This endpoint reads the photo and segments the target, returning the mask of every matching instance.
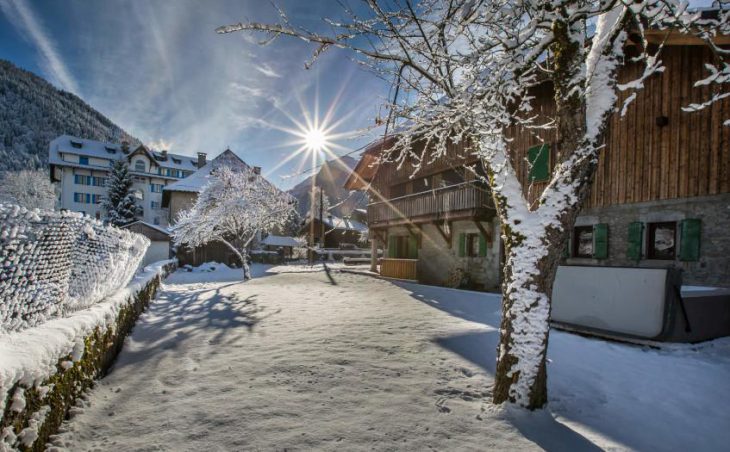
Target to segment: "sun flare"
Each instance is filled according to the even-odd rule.
[[[313,152],[320,151],[326,146],[327,142],[327,135],[323,129],[314,127],[307,130],[304,137],[305,145],[308,150]]]

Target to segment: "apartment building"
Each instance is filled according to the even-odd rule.
[[[188,176],[205,164],[205,153],[199,153],[197,158],[160,151],[154,151],[142,145],[132,149],[127,142],[117,143],[108,143],[64,135],[52,140],[49,146],[50,179],[61,187],[57,208],[83,213],[102,220],[107,216],[102,204],[107,192],[106,186],[112,164],[115,160],[126,159],[134,181],[132,190],[142,211],[139,220],[150,224],[164,227],[168,225],[168,214],[162,207],[162,192],[166,186]]]

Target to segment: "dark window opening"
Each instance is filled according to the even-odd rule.
[[[573,237],[573,257],[582,258],[592,258],[594,253],[593,234],[593,226],[581,226],[579,227],[575,227]]]
[[[649,259],[666,260],[671,260],[675,259],[676,253],[676,222],[661,222],[659,223],[649,223],[648,228],[647,253]]]
[[[474,233],[468,233],[466,236],[466,249],[468,257],[477,257],[480,255],[479,248],[480,250],[479,240],[480,234]]]

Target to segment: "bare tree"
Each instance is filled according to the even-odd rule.
[[[0,184],[0,202],[7,203],[16,204],[31,210],[37,208],[43,210],[53,210],[56,202],[56,196],[55,189],[46,171],[38,170],[23,170],[16,172],[10,171],[5,173]]]
[[[289,219],[296,214],[295,203],[291,196],[275,187],[262,177],[249,170],[234,170],[226,166],[220,166],[211,175],[211,180],[200,193],[194,205],[189,209],[181,212],[173,230],[173,236],[176,244],[186,244],[193,247],[204,245],[213,241],[221,242],[234,252],[241,262],[244,280],[252,279],[248,264],[248,247],[259,233],[267,232],[274,228],[285,226]]]
[[[332,33],[316,33],[291,23],[281,10],[279,24],[243,23],[218,28],[219,33],[244,31],[265,33],[271,39],[281,36],[296,37],[317,45],[309,65],[330,47],[347,49],[381,76],[394,76],[396,92],[408,93],[407,100],[389,104],[393,118],[398,118],[397,141],[386,158],[400,165],[409,162],[415,171],[446,154],[447,146],[461,142],[483,162],[501,225],[506,255],[503,283],[503,310],[494,395],[495,404],[508,401],[534,410],[547,404],[546,360],[552,287],[562,249],[592,183],[609,116],[626,105],[617,105],[618,91],[636,92],[647,78],[662,70],[662,45],[648,45],[647,33],[677,30],[701,40],[713,50],[716,60],[700,84],[726,85],[730,80],[729,51],[715,44],[715,35],[728,33],[728,11],[721,10],[712,15],[691,13],[684,2],[673,0],[423,0],[414,5],[410,0],[383,2],[368,0],[363,12],[344,7],[345,21],[328,21]],[[552,128],[556,135],[557,160],[549,182],[536,203],[530,203],[513,167],[514,148],[509,131],[529,131],[538,128]],[[548,80],[553,85],[555,116],[548,119],[535,113],[532,89]],[[616,71],[628,59],[641,64],[644,72],[637,79],[619,85]],[[729,94],[718,94],[703,104],[690,105],[687,109],[701,109]],[[637,49],[632,59],[623,54],[628,43]]]

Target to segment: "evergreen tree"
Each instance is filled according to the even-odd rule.
[[[139,207],[135,203],[134,195],[131,191],[133,181],[127,165],[124,160],[119,160],[114,162],[110,173],[107,196],[104,205],[109,217],[109,222],[116,226],[121,226],[133,222],[140,211]]]

